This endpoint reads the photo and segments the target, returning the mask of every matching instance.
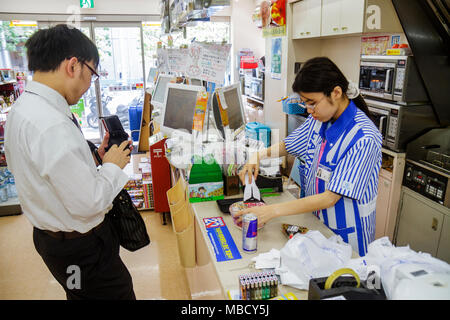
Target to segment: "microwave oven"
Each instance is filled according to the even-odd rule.
[[[427,94],[415,64],[413,56],[373,56],[361,55],[359,86],[360,92],[366,97],[372,97],[379,98],[390,101],[409,103],[425,102],[429,101]]]
[[[378,128],[383,138],[383,146],[396,152],[404,152],[408,143],[422,134],[430,128],[434,128],[439,126],[433,111],[431,104],[415,105],[411,105],[405,106],[366,98],[365,100],[372,118],[375,124]]]

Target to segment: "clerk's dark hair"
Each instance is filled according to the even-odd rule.
[[[341,71],[333,61],[326,57],[317,57],[306,61],[297,74],[294,82],[292,86],[293,91],[298,93],[302,92],[307,93],[320,92],[324,93],[329,98],[333,89],[337,86],[341,87],[343,94],[347,93],[349,82]],[[360,94],[356,99],[352,99],[356,106],[361,110],[373,121],[373,119],[363,98]]]
[[[62,24],[60,24],[50,28],[38,30],[26,41],[25,46],[27,50],[28,68],[31,71],[37,71],[46,72],[55,71],[64,60],[76,57],[80,62],[93,61],[96,69],[99,62],[99,55],[96,45],[85,35],[78,29]]]

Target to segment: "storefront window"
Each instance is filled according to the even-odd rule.
[[[189,26],[186,31],[188,39],[194,39],[201,42],[205,41],[210,42],[221,42],[230,43],[230,24],[227,22],[198,22],[196,26]]]
[[[227,22],[197,22],[196,25],[186,27],[186,38],[184,38],[182,32],[177,32],[172,35],[175,48],[183,45],[189,45],[192,41],[205,42],[222,42],[229,43],[230,39],[230,24]]]
[[[140,122],[137,117],[130,117],[130,108],[141,108],[143,105],[143,96],[144,83],[142,62],[141,39],[141,31],[139,25],[135,26],[129,26],[95,27],[95,41],[99,51],[100,59],[99,73],[100,75],[99,83],[100,87],[102,112],[103,116],[114,115],[118,116],[124,128],[130,135],[134,141],[138,141]],[[98,116],[87,119],[88,126],[95,128],[98,126]]]
[[[142,25],[144,44],[145,73],[146,77],[147,86],[149,86],[154,80],[156,68],[156,56],[157,42],[160,41],[161,35],[161,27],[160,23],[152,22],[143,22]]]
[[[26,55],[25,44],[27,40],[37,29],[37,21],[25,21],[13,20],[11,21],[0,21],[0,69],[11,69],[17,72],[28,72],[28,63]]]

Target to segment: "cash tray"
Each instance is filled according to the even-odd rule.
[[[219,208],[222,213],[230,214],[229,207],[234,203],[241,201],[243,201],[243,198],[233,198],[229,199],[224,199],[218,200],[216,201]]]

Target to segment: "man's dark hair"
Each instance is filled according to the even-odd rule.
[[[96,69],[99,62],[99,55],[96,45],[85,35],[78,29],[69,27],[63,23],[58,25],[47,29],[41,29],[36,32],[26,41],[25,46],[27,48],[28,68],[31,71],[40,71],[44,72],[55,71],[64,60],[76,57],[80,62],[93,61]]]

